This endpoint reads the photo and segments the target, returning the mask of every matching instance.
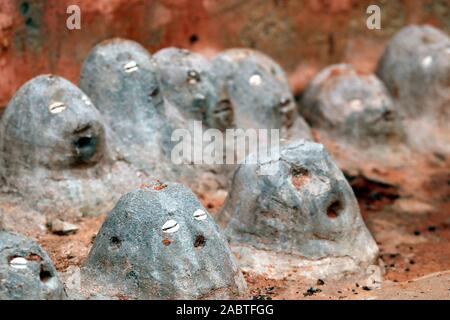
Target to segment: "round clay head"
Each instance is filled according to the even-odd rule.
[[[93,105],[88,97],[74,85],[62,78],[50,75],[44,75],[32,79],[20,88],[10,102],[3,116],[1,123],[1,140],[0,144],[3,163],[3,176],[19,175],[26,171],[42,168],[50,170],[59,170],[93,166],[102,161],[105,155],[105,131],[98,112]]]
[[[53,300],[66,298],[65,290],[49,257],[37,243],[25,237],[18,234],[0,231],[0,277],[2,280],[0,287],[0,300]]]
[[[217,91],[211,77],[211,66],[209,61],[200,55],[189,51],[185,49],[173,48],[166,48],[157,52],[154,57],[157,62],[162,89],[165,98],[171,105],[175,106],[183,117],[188,120],[204,121],[207,126],[208,115],[217,102]]]
[[[236,249],[243,263],[250,271],[253,265],[255,272],[261,271],[273,275],[273,269],[281,268],[280,276],[290,266],[295,269],[297,267],[286,261],[286,256],[299,260],[299,266],[308,262],[321,261],[312,272],[326,276],[343,274],[350,269],[354,272],[360,265],[367,266],[377,258],[377,246],[364,224],[360,215],[358,204],[351,188],[343,175],[322,145],[304,141],[299,141],[282,148],[279,155],[266,162],[260,162],[256,164],[242,164],[235,173],[232,188],[219,219],[222,223],[227,224],[226,231],[231,246]],[[270,259],[263,258],[270,252],[279,257],[287,266],[274,264],[270,267]],[[336,266],[341,265],[341,269],[336,269],[330,260],[337,258]],[[300,267],[299,274],[309,273],[308,268],[303,271]],[[322,262],[325,266],[321,270]]]
[[[431,26],[417,26],[413,25],[405,27],[398,32],[389,43],[378,65],[377,74],[385,83],[393,97],[398,103],[399,111],[408,118],[419,118],[424,115],[430,115],[443,125],[447,126],[450,115],[450,92],[449,88],[450,84],[450,39],[447,34]]]
[[[96,286],[103,288],[112,294],[121,293],[130,297],[142,299],[193,299],[217,297],[231,297],[241,294],[245,284],[225,240],[211,217],[190,190],[178,184],[153,183],[123,196],[109,215],[98,234],[83,270],[87,283],[94,281]]]
[[[83,65],[80,78],[80,88],[89,95],[96,106],[108,122],[111,127],[124,142],[147,140],[152,141],[152,134],[158,131],[162,124],[161,117],[164,113],[163,100],[157,76],[157,71],[155,63],[150,55],[142,46],[135,42],[121,39],[113,39],[98,44],[90,53]]]
[[[14,190],[14,194],[21,197],[20,204],[24,204],[46,215],[63,217],[99,214],[106,208],[110,209],[110,201],[117,199],[118,195],[128,190],[127,186],[140,184],[135,172],[127,164],[116,162],[109,147],[112,141],[106,136],[106,128],[98,111],[88,97],[73,84],[62,78],[50,75],[35,77],[21,87],[8,105],[0,124],[0,173],[7,189]]]
[[[214,78],[219,89],[221,99],[211,117],[215,127],[222,129],[234,126],[241,128],[272,128],[291,127],[297,115],[295,102],[288,85],[286,77],[281,67],[268,57],[256,51],[248,49],[230,49],[219,54],[212,60]]]
[[[337,139],[343,140],[364,147],[374,143],[386,143],[390,140],[403,136],[398,113],[383,83],[375,75],[360,74],[349,65],[340,64],[328,67],[319,73],[312,81],[303,95],[301,112],[310,125]]]

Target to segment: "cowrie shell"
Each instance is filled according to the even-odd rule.
[[[174,220],[170,219],[172,220],[169,220],[163,225],[162,230],[165,233],[173,233],[177,231],[178,231],[179,227],[178,223]]]
[[[197,209],[193,214],[194,219],[198,220],[202,221],[200,220],[205,220],[207,217],[207,213],[204,211],[200,209]]]
[[[68,107],[62,102],[54,102],[50,104],[48,108],[51,114],[57,114],[62,112]]]
[[[431,56],[427,56],[424,58],[423,59],[421,63],[422,67],[427,68],[431,65],[433,61],[433,57]]]
[[[252,75],[249,79],[249,84],[253,86],[257,86],[261,85],[262,81],[262,79],[260,75],[259,74],[256,74]]]
[[[138,66],[136,62],[135,61],[131,61],[127,63],[126,63],[123,68],[126,73],[130,73],[134,72],[138,70]]]
[[[359,99],[354,99],[349,102],[349,104],[350,108],[354,111],[361,111],[363,108],[363,102]]]
[[[10,261],[10,266],[16,269],[25,269],[27,268],[27,264],[28,262],[25,258],[21,257],[16,257]]]

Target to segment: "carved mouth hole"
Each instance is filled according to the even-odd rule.
[[[47,270],[44,269],[42,265],[40,271],[39,275],[41,282],[47,283],[53,276],[51,272]]]
[[[85,162],[89,160],[93,157],[97,150],[97,145],[98,141],[97,137],[87,136],[84,136],[77,138],[73,143],[76,152],[77,160],[81,162]]]
[[[337,201],[333,201],[327,210],[327,214],[328,218],[333,219],[337,218],[339,215],[342,209],[342,205],[340,201],[336,200]]]
[[[194,247],[198,248],[199,247],[203,247],[206,243],[206,238],[202,235],[197,235],[197,236],[194,242]]]
[[[117,249],[120,248],[121,244],[122,241],[116,236],[112,236],[110,239],[111,246],[113,249]]]
[[[310,181],[309,171],[307,169],[300,167],[293,167],[291,170],[291,181],[294,187],[298,190]]]

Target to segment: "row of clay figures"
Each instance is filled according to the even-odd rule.
[[[319,73],[304,93],[298,109],[281,67],[265,55],[248,49],[226,50],[210,61],[184,49],[163,49],[152,56],[137,43],[120,39],[103,42],[94,48],[84,63],[78,87],[58,76],[45,75],[34,78],[20,88],[9,104],[1,120],[0,134],[1,218],[0,245],[0,299],[67,299],[67,292],[48,256],[37,243],[13,232],[27,233],[32,229],[42,229],[48,218],[68,218],[109,213],[81,270],[81,286],[78,292],[69,292],[68,298],[114,298],[120,295],[138,299],[211,298],[246,297],[246,284],[240,270],[274,279],[336,279],[353,276],[366,279],[368,286],[379,286],[378,247],[363,222],[355,196],[344,175],[322,145],[311,140],[319,138],[347,174],[366,173],[369,166],[398,165],[417,153],[450,153],[448,140],[450,63],[450,41],[448,36],[431,27],[409,26],[400,31],[389,44],[379,64],[377,75],[360,74],[347,65],[332,66]],[[238,166],[173,164],[171,160],[171,134],[176,127],[191,131],[194,119],[206,127],[223,131],[228,128],[251,128],[280,129],[283,143],[280,152],[267,162],[252,162]],[[194,194],[210,198],[228,193],[224,206],[216,218],[210,215]],[[271,169],[271,175],[262,174],[268,165]],[[302,116],[314,127],[311,131]]]

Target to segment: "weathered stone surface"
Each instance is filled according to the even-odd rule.
[[[135,42],[121,39],[113,39],[105,41],[94,47],[84,63],[80,79],[80,87],[92,100],[116,135],[121,144],[121,151],[125,159],[154,178],[167,177],[169,170],[164,163],[169,161],[171,147],[170,136],[172,131],[165,117],[165,108],[162,94],[158,80],[156,64],[149,53],[142,46]]]
[[[190,190],[178,184],[153,183],[123,196],[108,216],[97,236],[88,258],[82,270],[82,283],[94,294],[98,292],[113,297],[119,295],[140,299],[178,299],[227,298],[236,297],[245,291],[245,282],[236,264],[226,241],[222,236],[218,227]]]
[[[66,299],[66,294],[63,285],[60,281],[56,271],[49,257],[39,245],[33,241],[21,235],[0,230],[0,300],[40,300],[47,299],[51,300],[58,299]]]
[[[304,93],[300,109],[301,113],[312,127],[337,139],[345,140],[349,144],[357,145],[363,148],[376,144],[384,144],[400,140],[403,134],[398,113],[384,85],[374,74],[359,74],[352,66],[344,64],[328,66],[318,74],[309,85]]]
[[[450,120],[450,39],[448,35],[441,31],[430,26],[419,26],[413,25],[401,29],[393,38],[388,45],[379,63],[377,73],[385,83],[397,105],[398,111],[404,117],[410,143],[417,149],[450,152],[450,132],[448,124]]]
[[[136,171],[126,163],[118,160],[106,128],[103,124],[100,115],[86,95],[74,85],[60,77],[49,75],[44,75],[35,78],[24,84],[11,101],[3,116],[0,126],[0,174],[5,183],[2,190],[5,198],[15,195],[21,197],[21,201],[10,199],[6,200],[28,206],[50,216],[63,218],[103,212],[109,209],[119,196],[139,184],[140,179],[136,175]]]
[[[207,59],[196,53],[190,52],[189,50],[170,47],[163,49],[155,53],[154,57],[157,63],[163,93],[165,99],[168,104],[168,116],[174,120],[171,121],[189,122],[193,120],[201,121],[206,125],[208,125],[209,114],[213,109],[217,103],[217,90],[213,81],[211,71],[211,64]]]
[[[4,230],[5,229],[4,222],[4,214],[2,209],[0,209],[0,231]]]
[[[305,141],[299,141],[282,148],[279,156],[273,158],[268,162],[260,162],[256,165],[242,164],[235,174],[231,191],[218,220],[221,224],[227,224],[226,233],[232,248],[239,258],[240,265],[243,270],[265,275],[271,278],[289,278],[305,277],[314,279],[337,278],[352,274],[363,274],[368,267],[376,262],[378,251],[377,246],[362,220],[356,199],[351,188],[342,173],[327,153],[322,145]],[[262,175],[264,171],[272,174]]]
[[[338,163],[339,167],[348,175],[353,176],[361,174],[370,176],[378,181],[384,181],[383,175],[373,175],[373,169],[381,166],[393,168],[403,163],[409,157],[411,152],[406,143],[406,135],[402,118],[383,83],[374,74],[362,74],[356,71],[352,66],[345,64],[339,64],[330,66],[321,71],[311,82],[304,92],[299,109],[315,133],[315,137],[326,146]]]
[[[309,128],[305,121],[298,115],[294,98],[290,90],[287,79],[281,67],[269,57],[259,52],[249,49],[230,49],[221,53],[212,60],[214,79],[219,90],[220,100],[215,109],[210,116],[212,126],[222,129],[233,127],[244,128],[281,129],[283,138],[289,139],[304,138],[310,138]]]

